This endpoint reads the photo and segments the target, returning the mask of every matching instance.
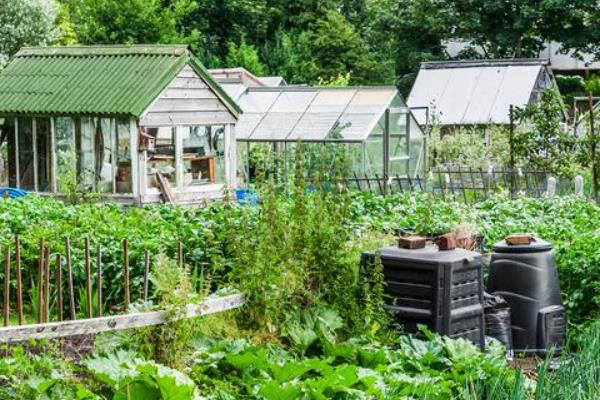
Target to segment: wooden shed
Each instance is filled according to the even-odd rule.
[[[144,204],[168,200],[180,204],[192,204],[220,197],[225,186],[234,187],[236,183],[236,153],[235,126],[240,110],[236,104],[185,46],[137,45],[133,46],[106,46],[25,48],[18,52],[0,75],[0,186],[18,187],[31,192],[60,194],[65,177],[75,176],[82,190],[96,191],[118,202],[133,204]]]

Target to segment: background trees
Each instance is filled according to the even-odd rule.
[[[0,2],[0,67],[20,48],[24,46],[33,46],[46,44],[58,38],[58,27],[56,23],[59,11],[59,5],[52,0],[11,0]]]
[[[282,75],[291,83],[314,83],[350,73],[350,84],[396,84],[407,94],[421,61],[449,58],[444,46],[449,40],[460,39],[468,43],[467,49],[458,57],[535,57],[547,39],[564,43],[564,51],[590,52],[600,55],[600,12],[594,0],[297,0],[292,2],[285,0],[13,0],[0,4],[0,53],[5,59],[26,44],[188,43],[209,67],[244,66],[256,73]]]

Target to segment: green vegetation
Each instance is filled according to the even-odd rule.
[[[466,41],[469,46],[458,58],[485,58],[536,57],[545,41],[553,40],[564,44],[566,50],[600,52],[596,23],[600,12],[592,0],[569,1],[563,0],[512,0],[501,2],[497,0],[329,0],[325,1],[207,0],[13,0],[0,4],[0,64],[24,45],[67,44],[188,43],[208,67],[232,67],[243,66],[258,74],[282,75],[288,82],[313,84],[350,73],[352,84],[398,84],[403,93],[407,94],[421,61],[448,59],[444,41],[459,39]]]

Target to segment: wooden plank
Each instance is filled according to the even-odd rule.
[[[0,343],[11,343],[32,340],[48,339],[78,335],[94,334],[102,332],[136,328],[163,324],[167,322],[217,313],[237,308],[244,304],[244,294],[236,294],[224,297],[207,299],[199,304],[189,304],[184,311],[174,315],[169,311],[159,311],[111,316],[89,319],[17,326],[0,328]]]
[[[159,112],[210,112],[227,111],[226,107],[219,99],[200,99],[186,98],[182,99],[174,98],[164,98],[156,101],[152,106],[148,112],[150,113]]]
[[[164,200],[168,201],[171,205],[175,205],[176,201],[171,189],[169,181],[159,172],[156,172],[157,181],[159,185],[160,190]]]
[[[207,88],[197,89],[190,88],[186,89],[172,88],[168,88],[162,95],[160,98],[163,99],[217,99],[216,95]]]
[[[220,111],[216,112],[155,112],[146,114],[140,121],[140,125],[147,126],[163,126],[186,125],[234,124],[236,121],[232,114],[227,111]]]
[[[207,85],[198,77],[176,77],[171,82],[168,87],[171,88],[176,88],[183,89],[194,88],[198,89],[207,88]]]

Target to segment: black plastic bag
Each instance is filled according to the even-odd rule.
[[[510,306],[502,296],[494,295],[484,292],[485,335],[496,339],[505,345],[507,351],[513,350],[512,337],[511,313]]]

